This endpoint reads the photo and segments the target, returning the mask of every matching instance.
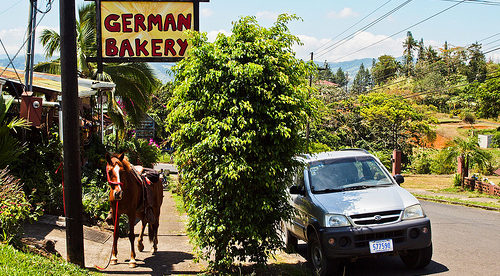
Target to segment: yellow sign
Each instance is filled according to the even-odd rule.
[[[146,58],[177,58],[184,57],[189,45],[184,31],[190,29],[194,28],[193,2],[144,2],[112,1],[101,1],[102,58],[123,58],[137,57]]]

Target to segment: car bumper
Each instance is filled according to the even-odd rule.
[[[429,218],[422,218],[405,221],[401,221],[393,224],[375,226],[329,228],[320,229],[319,236],[323,249],[328,258],[334,258],[361,257],[371,255],[397,253],[400,251],[423,248],[431,245],[431,227]],[[370,253],[369,241],[392,239],[394,251],[374,254]]]

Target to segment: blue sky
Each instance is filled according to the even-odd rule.
[[[406,34],[406,28],[422,20],[458,3],[444,0],[415,0],[411,1],[397,0],[364,1],[358,0],[312,0],[308,1],[282,0],[259,0],[247,1],[225,0],[212,0],[207,3],[201,3],[200,30],[208,33],[209,38],[214,39],[219,32],[229,34],[232,23],[242,16],[255,16],[261,25],[269,27],[280,13],[297,14],[303,20],[294,22],[289,25],[292,33],[298,36],[305,45],[295,47],[298,58],[309,59],[310,52],[314,51],[316,61],[342,61],[363,58],[375,58],[383,54],[398,56],[402,55],[402,42]],[[487,0],[492,3],[498,1],[499,5],[486,5],[464,2],[421,24],[410,29],[415,39],[423,38],[426,45],[441,47],[445,41],[454,46],[466,46],[476,41],[483,42],[483,51],[500,47],[500,0]],[[22,44],[27,23],[29,0],[3,0],[0,9],[0,38],[12,57]],[[405,2],[409,2],[386,18],[340,45],[327,50],[321,50],[344,37],[354,33],[372,21]],[[37,31],[45,28],[59,29],[59,0],[54,0],[53,9],[42,19]],[[487,57],[500,63],[500,49],[487,54]],[[380,9],[347,31],[345,30],[380,7]],[[39,0],[39,8],[44,10],[48,0]],[[36,53],[43,53],[41,45],[36,44]],[[76,0],[77,7],[84,4],[84,0]],[[345,31],[345,33],[334,40],[329,40]],[[4,51],[0,47],[0,55],[4,57]],[[366,47],[381,40],[377,45]],[[493,38],[484,39],[496,34]],[[388,36],[402,32],[392,37]]]

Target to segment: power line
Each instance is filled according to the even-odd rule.
[[[500,2],[493,1],[479,0],[466,0],[467,3],[472,4],[478,4],[494,6],[500,6]],[[459,2],[459,0],[442,0],[440,1],[453,2]]]
[[[499,50],[500,50],[500,47],[498,47],[496,48],[490,49],[487,51],[482,54],[485,54]],[[500,46],[500,45],[496,45],[499,46]]]
[[[351,53],[347,55],[341,57],[334,60],[335,61],[342,59],[351,55],[359,52],[377,44],[386,40],[401,33],[410,29],[418,25],[435,17],[458,5],[468,0],[463,0],[459,2],[430,16],[408,27],[389,36],[385,38],[375,42],[369,45]]]
[[[406,1],[395,8],[374,20],[366,25],[359,29],[355,32],[347,36],[335,43],[320,51],[319,50],[318,56],[321,56],[337,48],[341,45],[352,39],[357,35],[373,26],[389,16],[411,2],[413,0],[408,0]]]
[[[23,1],[24,0],[20,0],[18,1],[9,7],[4,10],[5,11],[0,12],[0,16],[1,15],[5,13],[10,10],[10,9],[14,7]]]
[[[389,0],[377,8],[361,19],[349,27],[345,30],[334,37],[330,39],[318,48],[312,52],[316,52],[338,37],[346,32],[358,24],[371,15],[384,6],[388,3],[392,1],[393,0]]]

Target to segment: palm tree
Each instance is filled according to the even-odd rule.
[[[403,42],[404,52],[403,52],[405,67],[407,73],[407,77],[411,75],[411,68],[413,64],[413,51],[417,48],[418,44],[418,42],[413,38],[412,33],[408,30],[406,40]]]
[[[9,109],[13,101],[13,98],[9,100],[5,101],[2,94],[0,92],[0,169],[3,169],[17,159],[22,152],[22,148],[19,144],[17,139],[10,135],[10,131],[16,131],[17,128],[27,128],[30,124],[24,119],[15,117],[15,118],[11,120],[7,120],[6,116]]]
[[[446,157],[446,162],[451,162],[459,157],[463,160],[463,172],[460,178],[463,184],[463,177],[468,177],[468,169],[474,165],[477,165],[481,169],[487,168],[490,165],[492,158],[491,154],[479,148],[478,139],[475,135],[472,135],[467,138],[469,139],[464,139],[457,137],[453,139],[449,147],[446,148],[447,152]]]
[[[97,74],[97,67],[95,63],[87,62],[87,57],[97,55],[96,38],[95,3],[81,5],[78,10],[78,19],[76,23],[77,37],[77,62],[80,77],[100,80],[111,81],[116,84],[116,93],[108,92],[108,109],[108,113],[119,128],[124,128],[126,115],[134,124],[140,121],[148,109],[152,94],[160,82],[155,78],[153,71],[149,65],[145,63],[130,63],[108,64],[103,65],[103,74]],[[44,29],[40,39],[44,48],[46,57],[50,58],[56,53],[60,51],[60,37],[58,33],[52,30]],[[48,62],[40,63],[35,66],[35,71],[60,74],[60,60],[56,59]],[[118,103],[116,97],[120,98],[120,106]],[[120,109],[123,108],[125,112]]]

